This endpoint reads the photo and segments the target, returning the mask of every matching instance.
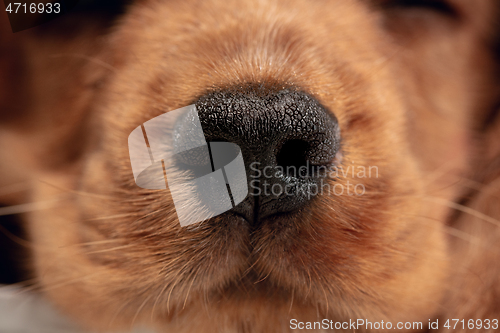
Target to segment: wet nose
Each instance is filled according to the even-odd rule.
[[[293,89],[278,89],[272,90],[259,87],[247,87],[213,91],[202,96],[195,103],[207,143],[220,141],[235,143],[240,147],[244,161],[248,184],[248,197],[231,210],[253,223],[271,215],[294,211],[313,199],[325,176],[325,172],[333,161],[339,149],[340,141],[340,132],[336,117],[309,94]]]

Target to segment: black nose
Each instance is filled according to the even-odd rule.
[[[202,97],[195,103],[206,140],[211,141],[223,141],[235,143],[241,148],[247,174],[249,194],[245,200],[233,208],[233,212],[241,215],[250,221],[255,221],[274,214],[292,211],[302,206],[315,196],[325,176],[325,172],[339,150],[340,134],[337,119],[315,99],[306,93],[292,89],[268,89],[260,87],[242,87],[210,92]]]

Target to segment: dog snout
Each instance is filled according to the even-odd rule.
[[[253,222],[274,214],[290,212],[301,207],[314,197],[325,176],[324,169],[332,163],[340,147],[340,132],[336,117],[309,94],[293,89],[281,89],[273,90],[256,87],[251,89],[234,88],[209,92],[197,100],[196,105],[205,137],[208,142],[223,141],[237,144],[241,149],[247,174],[249,193],[246,199],[235,207],[232,211]]]

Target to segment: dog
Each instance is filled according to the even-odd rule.
[[[500,313],[500,209],[500,119],[498,115],[498,6],[495,1],[427,0],[238,0],[176,1],[145,0],[127,3],[114,14],[79,11],[32,29],[12,34],[5,18],[2,22],[2,57],[0,154],[3,187],[22,182],[26,188],[1,195],[3,206],[31,203],[32,208],[20,216],[29,244],[30,260],[23,263],[33,278],[32,287],[86,330],[103,332],[126,331],[138,324],[163,332],[287,332],[295,330],[328,331],[495,331]],[[270,184],[289,184],[291,178],[301,182],[307,196],[294,192],[286,198],[250,190],[247,198],[233,209],[201,222],[181,227],[169,189],[143,189],[135,183],[127,143],[130,133],[146,121],[189,105],[196,106],[207,141],[232,141],[240,147],[249,179],[250,162],[259,161],[258,170],[307,166],[306,177],[293,173],[270,176]],[[321,166],[337,172],[316,179],[308,173]],[[310,180],[328,191],[311,195]]]

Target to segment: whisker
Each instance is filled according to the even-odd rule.
[[[184,309],[187,303],[191,289],[194,283],[195,279],[194,274],[195,276],[196,271],[193,270],[188,278],[188,280],[191,279],[191,282],[186,293],[186,298],[185,296],[184,303],[182,309]]]
[[[184,276],[183,272],[185,268],[189,266],[189,264],[193,261],[195,257],[193,256],[180,268],[178,272],[175,280],[170,289],[167,300],[167,311],[170,311],[170,300],[173,290],[178,283]]]
[[[446,232],[452,236],[463,240],[469,243],[479,246],[486,247],[484,248],[490,247],[486,244],[483,244],[481,238],[479,237],[475,237],[467,233],[455,228],[448,226],[445,225],[445,232]]]
[[[126,245],[118,246],[106,249],[101,250],[87,251],[82,251],[81,254],[89,255],[90,254],[106,253],[109,252],[120,250],[128,248],[132,248],[136,246],[136,244],[128,244]]]
[[[326,313],[328,313],[329,309],[329,303],[327,293],[323,284],[324,283],[319,283],[319,285],[321,288],[323,292],[325,298],[326,306]],[[321,276],[316,271],[312,271],[315,273],[317,279],[321,280]]]
[[[153,305],[151,313],[151,320],[155,320],[154,319],[155,310],[161,297],[163,296],[168,286],[168,284],[165,284],[162,289],[158,294]]]
[[[141,311],[147,303],[151,298],[153,295],[154,294],[150,294],[141,304],[137,309],[134,316],[132,320],[131,328],[133,328],[138,317]]]
[[[305,297],[307,298],[308,297],[310,292],[312,288],[312,278],[311,274],[310,269],[308,269],[306,270],[308,275],[309,281],[308,290]],[[304,262],[302,258],[302,257],[299,256],[300,259],[303,266],[301,267],[307,267]]]
[[[295,288],[292,288],[291,302],[290,305],[288,313],[290,315],[291,312],[293,307],[294,298]]]
[[[10,240],[19,245],[28,248],[36,248],[34,244],[33,244],[27,240],[23,239],[12,233],[6,228],[0,224],[0,231],[7,236]]]
[[[106,273],[102,272],[94,272],[94,273],[83,276],[76,278],[67,280],[63,282],[55,283],[51,284],[50,286],[42,285],[39,283],[33,286],[25,288],[26,291],[45,291],[43,292],[49,291],[79,282],[97,276],[104,274]]]
[[[254,285],[264,281],[265,280],[270,276],[271,272],[270,270],[267,275],[266,275],[262,278],[259,280],[255,282],[254,281]]]
[[[480,237],[476,237],[469,234],[454,227],[445,224],[440,220],[433,218],[429,216],[414,214],[399,214],[394,213],[393,215],[398,217],[417,218],[426,220],[431,223],[436,223],[440,224],[444,227],[444,231],[450,235],[463,240],[472,244],[480,246],[487,248],[491,250],[491,247],[487,245],[482,243],[482,239]],[[386,215],[390,215],[390,213],[386,212]]]
[[[15,288],[17,288],[16,293],[21,294],[22,294],[26,293],[28,288],[32,287],[36,284],[38,283],[38,279],[34,278],[33,279],[29,279],[22,281],[10,284],[8,285]]]
[[[28,190],[30,187],[28,182],[19,182],[21,183],[16,183],[4,186],[0,189],[0,197],[9,194],[22,192]]]
[[[108,328],[111,330],[112,327],[114,322],[125,308],[131,304],[133,300],[131,297],[129,300],[123,303],[111,318],[108,325]]]
[[[61,53],[57,54],[52,54],[48,56],[54,58],[66,57],[70,57],[83,59],[88,61],[89,62],[99,65],[115,73],[117,72],[117,69],[110,64],[107,63],[100,59],[91,57],[86,55],[74,53]]]
[[[53,207],[55,203],[61,202],[64,198],[58,197],[58,198],[51,200],[20,204],[11,206],[3,207],[0,208],[0,216],[14,215],[19,214],[27,213],[33,211],[41,210],[46,209]]]
[[[175,280],[171,286],[167,297],[167,313],[170,313],[170,300],[173,290],[179,281],[182,277],[181,271],[180,271],[176,274],[176,278]]]
[[[109,239],[103,240],[93,241],[78,243],[73,244],[61,247],[61,248],[65,248],[73,246],[77,246],[96,245],[105,244],[109,243],[122,242],[126,240],[127,239],[121,238],[112,238],[114,239]]]
[[[132,217],[136,217],[140,214],[138,213],[127,213],[123,214],[118,214],[106,216],[97,217],[89,218],[85,219],[85,221],[98,221],[111,219],[120,218]],[[139,218],[143,218],[146,216],[142,216]]]
[[[498,227],[500,227],[500,220],[498,220],[485,214],[466,206],[447,200],[439,198],[434,197],[432,198],[428,198],[426,199],[432,202],[440,203],[450,208],[457,210],[475,217],[479,219],[492,224]]]
[[[112,196],[105,195],[87,192],[71,189],[67,188],[63,188],[40,179],[36,180],[40,182],[55,189],[62,191],[60,192],[75,194],[83,196],[93,197],[98,199],[102,199],[109,200],[109,199],[113,200],[117,200],[117,198]]]

